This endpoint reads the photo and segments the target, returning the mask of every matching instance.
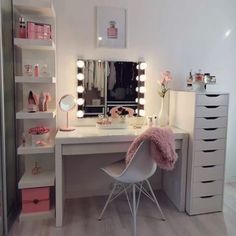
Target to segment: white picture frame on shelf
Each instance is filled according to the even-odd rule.
[[[96,11],[97,15],[97,32],[96,37],[97,47],[108,48],[126,48],[127,46],[126,39],[127,35],[126,28],[127,14],[127,10],[123,8],[109,7],[97,7]]]

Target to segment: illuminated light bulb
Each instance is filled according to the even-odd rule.
[[[141,116],[145,116],[145,111],[141,109],[140,111],[139,109],[139,115]]]
[[[80,60],[78,60],[77,63],[77,67],[80,68],[84,68],[85,64],[84,61]]]
[[[102,41],[103,38],[102,37],[98,37],[98,40],[101,41]]]
[[[147,63],[143,62],[141,63],[140,64],[140,68],[141,70],[145,70],[147,67]]]
[[[78,86],[77,89],[78,94],[79,93],[83,93],[84,91],[84,87],[82,86]]]
[[[82,73],[78,73],[77,75],[77,79],[81,81],[84,80],[84,74]]]
[[[136,87],[135,91],[136,89],[136,92],[139,92],[139,87]]]
[[[142,87],[139,88],[139,92],[141,93],[145,93],[146,92],[146,88],[142,86]]]
[[[144,105],[146,101],[145,100],[144,98],[140,98],[139,100],[139,104]]]
[[[84,111],[80,110],[77,111],[77,116],[78,118],[82,118],[84,115]]]
[[[137,99],[136,97],[135,102],[138,103],[139,101],[138,97]]]
[[[147,75],[143,74],[141,75],[140,76],[140,81],[142,82],[146,81],[146,76]]]
[[[139,76],[136,76],[136,81],[139,81]]]
[[[78,100],[77,98],[77,105],[78,105],[82,106],[84,103],[84,99],[83,98],[79,98]]]

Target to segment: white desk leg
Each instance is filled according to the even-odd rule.
[[[186,186],[187,166],[187,158],[188,140],[188,136],[184,135],[183,139],[181,141],[181,148],[182,149],[178,150],[179,155],[179,159],[177,162],[173,171],[164,171],[163,174],[162,185],[163,189],[168,197],[177,208],[180,211],[185,211],[185,202]]]
[[[61,227],[63,224],[63,205],[64,201],[63,196],[63,166],[62,151],[61,144],[56,144],[55,151],[55,161],[56,179],[56,225],[57,227]]]
[[[184,137],[182,141],[181,153],[182,165],[181,180],[180,197],[180,211],[185,211],[186,205],[186,191],[187,173],[187,162],[188,154],[187,156],[188,150],[188,135],[184,135]]]

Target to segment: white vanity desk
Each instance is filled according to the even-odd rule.
[[[75,131],[69,132],[63,132],[59,131],[56,136],[55,141],[56,148],[55,150],[56,188],[56,226],[61,227],[63,224],[64,192],[63,163],[63,159],[70,155],[77,155],[111,153],[125,153],[133,140],[148,127],[144,127],[141,129],[134,129],[130,127],[129,129],[109,130],[102,130],[95,127],[78,127]],[[181,211],[185,210],[186,175],[187,167],[187,152],[188,134],[184,131],[173,127],[173,131],[175,135],[176,149],[178,151],[179,159],[174,170],[170,172],[163,171],[163,178],[162,187],[166,194],[176,207]]]

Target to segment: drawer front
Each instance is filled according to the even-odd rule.
[[[50,209],[50,203],[49,199],[45,200],[34,199],[33,201],[26,201],[22,202],[22,212],[25,213],[31,213],[40,212],[49,211]]]
[[[35,199],[49,199],[50,192],[50,188],[48,187],[45,187],[41,188],[37,188],[23,189],[21,190],[22,196],[22,201],[33,201]]]
[[[217,165],[224,165],[225,161],[225,150],[208,150],[206,151],[199,151],[194,153],[194,161],[193,165],[196,166],[200,166]]]
[[[226,106],[197,106],[196,109],[196,115],[194,116],[199,117],[223,117],[227,116],[228,112],[228,107]]]
[[[226,140],[224,139],[206,139],[202,140],[195,140],[194,143],[194,148],[196,151],[201,150],[216,150],[225,149]]]
[[[226,128],[206,128],[204,129],[196,129],[195,132],[195,139],[213,139],[226,138]]]
[[[198,183],[194,183],[193,185],[192,192],[192,197],[210,196],[215,195],[223,195],[223,187],[224,185],[223,180],[214,180],[212,181],[203,181]]]
[[[203,197],[204,198],[199,197],[193,198],[191,202],[191,210],[190,214],[195,214],[208,213],[213,212],[222,211],[222,207],[223,195],[214,195],[216,196]]]
[[[208,181],[211,180],[220,180],[224,179],[224,165],[214,166],[216,165],[208,165],[210,166],[194,167],[193,173],[193,178],[194,182]]]
[[[224,94],[203,94],[201,95],[197,95],[196,100],[196,105],[202,105],[211,106],[228,105],[228,95]]]
[[[195,127],[198,128],[222,128],[227,127],[227,117],[216,117],[210,118],[204,117],[206,118],[196,118],[196,123]]]

